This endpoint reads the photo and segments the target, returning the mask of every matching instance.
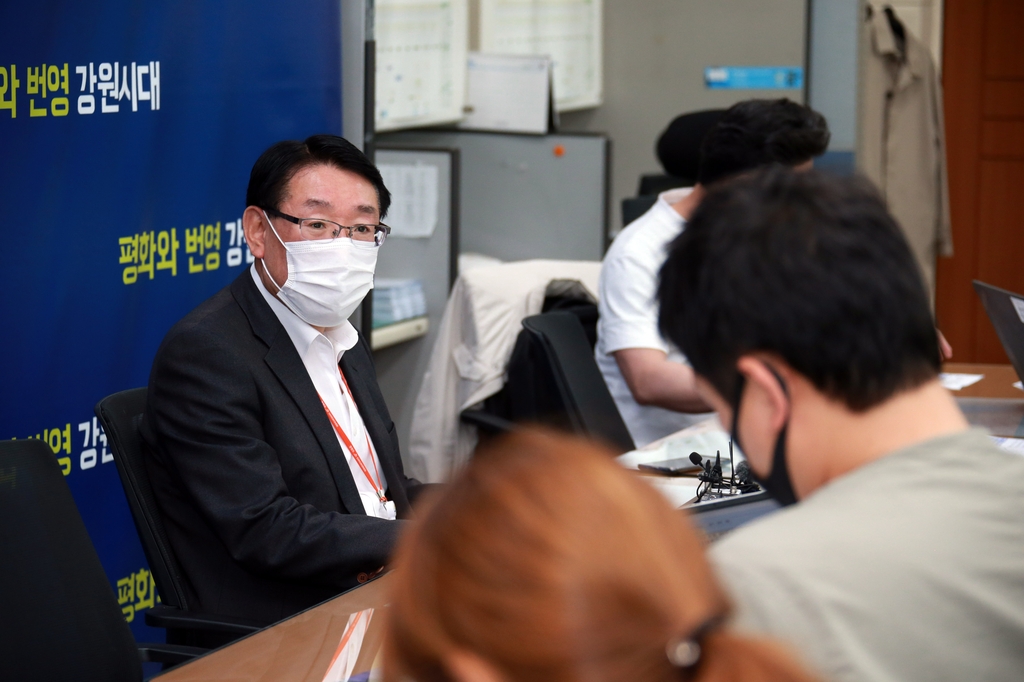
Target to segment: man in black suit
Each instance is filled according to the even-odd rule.
[[[149,452],[148,469],[171,544],[183,570],[191,608],[271,623],[367,580],[386,563],[394,544],[417,482],[404,475],[395,428],[378,387],[368,343],[347,320],[371,287],[377,252],[390,229],[380,223],[391,199],[378,171],[360,151],[340,137],[319,134],[304,141],[281,142],[266,150],[252,168],[243,218],[246,239],[256,262],[230,285],[199,306],[171,329],[158,351],[152,369],[142,435]]]

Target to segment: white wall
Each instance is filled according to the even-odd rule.
[[[611,200],[612,232],[620,229],[620,200],[635,195],[640,174],[661,172],[653,149],[658,135],[675,115],[690,110],[728,105],[741,99],[760,96],[800,98],[793,91],[707,91],[702,82],[703,69],[706,65],[755,63],[766,54],[779,55],[778,65],[804,63],[804,29],[801,22],[808,4],[792,0],[723,0],[714,3],[680,0],[605,1],[605,103],[597,109],[566,114],[562,118],[562,130],[605,131],[613,140]],[[858,34],[865,3],[861,0],[810,0],[810,34],[808,74],[808,103],[827,117],[833,135],[828,154],[819,164],[843,171],[853,170],[857,131]],[[893,0],[893,5],[910,30],[923,37],[937,54],[941,51],[942,0]]]

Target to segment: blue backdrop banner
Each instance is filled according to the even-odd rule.
[[[249,171],[258,154],[275,141],[341,130],[340,19],[337,0],[285,3],[262,0],[107,0],[68,2],[38,0],[0,4],[0,209],[3,213],[4,266],[0,270],[3,322],[1,362],[0,439],[39,437],[48,443],[59,462],[126,617],[138,638],[157,639],[162,633],[144,628],[142,614],[155,603],[154,588],[104,435],[93,415],[93,405],[108,394],[146,384],[153,356],[167,329],[187,312],[238,276],[251,261],[239,224]]]

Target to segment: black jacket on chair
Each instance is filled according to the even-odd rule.
[[[156,355],[150,377],[147,408],[141,427],[153,491],[165,520],[168,538],[181,566],[193,608],[270,623],[298,612],[359,583],[388,559],[403,523],[366,516],[347,460],[294,344],[246,270],[230,285],[189,313],[168,332]],[[343,355],[340,365],[378,455],[390,498],[395,502],[399,519],[409,515],[409,490],[419,484],[404,475],[395,428],[378,387],[368,344],[361,335],[357,344]]]

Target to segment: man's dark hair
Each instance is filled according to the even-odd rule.
[[[775,166],[719,185],[709,192],[673,244],[659,276],[660,332],[682,350],[694,367],[726,399],[734,398],[737,381],[736,361],[744,354],[761,351],[777,354],[819,390],[858,412],[873,407],[900,391],[915,387],[935,377],[939,367],[938,341],[924,285],[909,246],[876,190],[865,179],[841,178],[814,171],[802,173]]]
[[[697,179],[705,187],[728,177],[774,163],[790,166],[798,165],[821,155],[827,148],[830,138],[827,122],[821,114],[807,107],[784,98],[775,100],[754,99],[737,103],[728,109],[717,123],[705,136],[702,143]]]
[[[323,164],[354,173],[364,178],[374,186],[378,199],[381,219],[385,216],[390,205],[391,197],[376,166],[358,149],[342,137],[328,134],[318,134],[301,141],[288,140],[276,143],[263,152],[252,168],[246,195],[246,205],[277,210],[284,196],[285,187],[298,171],[309,166]]]

